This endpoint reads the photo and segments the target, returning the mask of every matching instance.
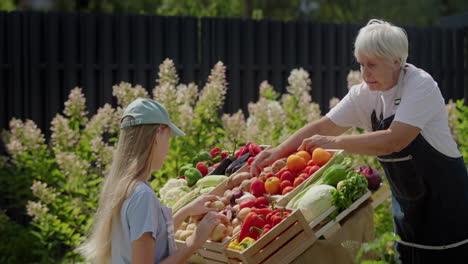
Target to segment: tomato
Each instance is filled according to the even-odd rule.
[[[281,189],[280,186],[280,179],[276,177],[270,177],[272,178],[268,178],[265,183],[265,189],[267,193],[272,194],[279,194]]]

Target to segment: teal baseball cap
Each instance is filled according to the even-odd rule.
[[[146,98],[138,98],[129,104],[126,108],[122,117],[121,121],[126,117],[129,116],[133,117],[135,119],[129,121],[121,122],[120,128],[123,128],[131,126],[146,124],[164,124],[169,126],[174,134],[182,136],[185,136],[185,133],[176,126],[170,121],[169,115],[167,111],[163,105],[153,100]]]

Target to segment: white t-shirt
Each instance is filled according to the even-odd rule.
[[[461,156],[456,144],[451,134],[448,124],[448,120],[444,100],[437,84],[429,74],[422,70],[410,64],[406,64],[404,72],[396,86],[386,91],[370,91],[365,82],[352,87],[347,94],[326,116],[336,124],[345,127],[359,127],[372,132],[371,115],[373,110],[376,110],[377,118],[380,118],[380,114],[383,109],[383,117],[386,118],[395,114],[394,120],[417,127],[421,129],[421,134],[431,146],[443,154],[447,156],[456,158]]]
[[[130,264],[132,260],[131,242],[138,239],[146,232],[150,232],[155,240],[155,259],[154,263],[158,263],[169,256],[170,252],[170,243],[174,243],[168,234],[168,224],[173,225],[173,222],[167,223],[168,217],[172,217],[169,210],[164,210],[168,207],[163,207],[153,190],[147,182],[138,182],[130,198],[124,201],[120,213],[121,227],[117,221],[112,221],[112,257],[111,264]]]

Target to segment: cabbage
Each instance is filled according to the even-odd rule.
[[[300,198],[290,205],[294,209],[300,209],[308,223],[311,222],[316,218],[322,214],[332,206],[333,191],[337,189],[329,185],[316,185],[312,186],[304,192]]]

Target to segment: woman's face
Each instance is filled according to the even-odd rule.
[[[370,90],[375,91],[383,91],[388,90],[395,86],[398,80],[400,65],[399,61],[395,60],[391,64],[387,59],[383,58],[369,57],[359,52],[357,59],[360,64],[360,69],[362,77],[368,86]]]
[[[151,166],[152,170],[160,170],[167,155],[169,150],[169,140],[171,136],[171,130],[169,127],[165,126],[164,128],[160,128],[156,136],[156,139],[154,143],[152,157],[153,157]]]

